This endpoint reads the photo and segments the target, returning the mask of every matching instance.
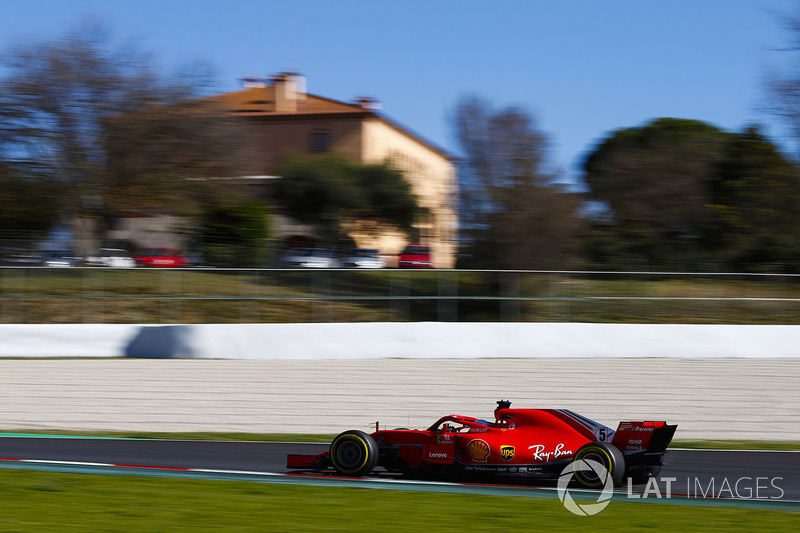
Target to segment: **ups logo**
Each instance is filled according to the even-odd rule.
[[[509,461],[513,459],[515,455],[515,447],[510,445],[503,445],[500,449],[500,455],[504,460]]]

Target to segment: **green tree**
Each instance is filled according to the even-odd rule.
[[[206,100],[194,99],[106,119],[105,140],[107,164],[98,188],[104,212],[113,215],[132,212],[163,213],[186,216],[196,216],[204,211],[207,206],[229,203],[235,207],[245,198],[245,191],[217,178],[241,175],[240,163],[244,162],[237,148],[243,146],[234,119],[227,117]]]
[[[590,189],[590,197],[602,205],[604,216],[595,221],[593,231],[588,235],[587,249],[594,266],[621,268],[639,267],[684,268],[706,259],[704,239],[713,221],[708,205],[711,201],[710,183],[718,167],[725,157],[725,149],[732,135],[700,121],[669,118],[653,120],[643,127],[618,130],[603,141],[587,158],[584,165],[584,179]]]
[[[97,219],[134,211],[165,212],[197,211],[197,195],[212,198],[214,194],[200,192],[216,187],[214,182],[186,184],[187,176],[218,176],[227,167],[221,163],[221,155],[230,155],[224,138],[208,121],[202,122],[197,108],[204,102],[197,98],[208,85],[211,76],[200,68],[166,77],[158,73],[151,58],[134,46],[116,44],[106,29],[97,25],[85,24],[59,38],[17,44],[3,55],[4,76],[0,80],[0,158],[60,184],[53,198],[64,218],[86,213]]]
[[[724,159],[712,183],[712,201],[710,208],[714,216],[715,224],[709,242],[729,267],[738,270],[787,270],[797,272],[800,264],[800,212],[797,208],[800,203],[800,171],[782,155],[775,145],[763,136],[757,127],[750,127],[733,138],[726,147]]]
[[[453,119],[453,127],[464,154],[459,173],[459,215],[461,227],[461,251],[467,258],[459,262],[460,266],[483,268],[564,268],[574,260],[578,249],[578,236],[581,223],[578,214],[580,201],[577,195],[568,193],[555,184],[557,175],[547,164],[548,142],[543,132],[539,131],[531,115],[521,108],[513,107],[496,110],[487,102],[477,97],[465,97],[458,103]]]
[[[779,21],[786,32],[788,44],[780,49],[790,58],[783,66],[774,70],[768,78],[766,85],[767,93],[766,106],[767,110],[781,119],[783,123],[788,129],[788,138],[793,148],[793,156],[796,161],[800,155],[800,64],[797,60],[800,52],[800,6],[795,6],[793,12],[778,13]]]
[[[659,119],[643,127],[619,130],[603,142],[585,163],[586,177],[594,199],[603,202],[606,208],[594,221],[586,239],[586,253],[593,267],[622,269],[633,268],[709,268],[733,270],[796,270],[800,235],[796,206],[800,196],[798,170],[755,126],[738,133],[728,133],[698,121],[671,119]]]
[[[416,199],[402,173],[388,164],[362,164],[351,161],[334,154],[321,154],[310,156],[288,156],[279,169],[281,177],[277,189],[277,198],[284,212],[299,221],[314,227],[323,242],[334,245],[339,241],[344,223],[358,220],[363,228],[369,225],[377,232],[381,226],[390,225],[409,233],[419,211]]]
[[[47,232],[57,221],[53,189],[54,185],[44,178],[29,176],[25,176],[19,172],[15,172],[0,160],[0,203],[3,207],[0,211],[0,239],[14,239],[24,232]]]
[[[263,267],[267,258],[269,232],[267,210],[262,202],[248,202],[237,205],[221,205],[208,208],[201,221],[200,238],[205,259],[208,264],[219,267],[244,268]]]
[[[413,193],[410,184],[403,176],[401,171],[384,162],[379,164],[356,165],[353,169],[364,202],[356,209],[356,217],[378,224],[389,224],[397,226],[408,233],[412,231],[412,227],[421,210]]]

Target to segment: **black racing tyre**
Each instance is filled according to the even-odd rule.
[[[333,466],[339,474],[350,476],[362,476],[370,473],[375,467],[379,458],[378,446],[372,437],[363,431],[355,430],[349,430],[338,435],[332,442],[330,448],[330,459]]]
[[[576,462],[583,460],[588,461],[595,461],[600,464],[605,468],[607,475],[601,478],[593,469],[575,470],[574,475],[575,479],[583,486],[589,488],[598,488],[603,487],[609,477],[611,478],[614,486],[618,486],[621,482],[625,471],[625,461],[621,452],[613,445],[601,442],[593,442],[585,445],[580,448],[574,456],[573,461]]]

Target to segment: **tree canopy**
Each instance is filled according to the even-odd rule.
[[[420,209],[408,183],[401,172],[387,163],[375,164],[363,164],[351,161],[335,154],[317,154],[310,156],[290,156],[285,159],[279,170],[281,177],[277,189],[277,200],[285,213],[302,222],[315,227],[322,240],[330,245],[336,245],[344,222],[355,219],[374,223],[375,227],[388,224],[410,233]]]
[[[17,44],[3,55],[4,76],[0,81],[0,159],[27,170],[26,174],[43,177],[62,186],[53,189],[52,199],[63,217],[84,213],[97,217],[110,216],[135,209],[157,209],[170,212],[182,211],[193,202],[193,191],[211,187],[211,181],[188,188],[183,178],[195,175],[219,175],[226,141],[217,129],[199,123],[198,113],[189,112],[185,103],[198,96],[210,77],[200,69],[168,76],[160,75],[149,56],[132,45],[117,45],[106,29],[99,25],[84,24],[58,38]]]
[[[212,265],[222,267],[252,268],[263,267],[266,260],[267,245],[269,236],[267,211],[263,203],[250,201],[235,205],[218,205],[207,208],[201,220],[201,228],[199,236],[201,249],[207,262]]]
[[[781,50],[789,59],[783,66],[774,70],[767,79],[767,96],[765,101],[767,110],[779,117],[788,129],[788,139],[793,148],[793,158],[797,161],[800,157],[800,64],[797,59],[800,52],[800,7],[795,6],[794,11],[778,14],[779,18],[786,32],[787,44]]]
[[[709,241],[709,248],[721,256],[721,260],[731,268],[738,270],[786,270],[797,271],[800,261],[800,173],[756,127],[750,127],[733,137],[726,147],[724,158],[712,182],[710,209],[714,218],[714,225]]]
[[[593,198],[605,206],[604,216],[597,217],[587,237],[586,248],[589,259],[597,268],[697,268],[704,264],[711,268],[759,268],[755,265],[788,260],[785,252],[792,248],[783,240],[796,233],[793,214],[797,193],[796,171],[774,146],[753,127],[739,133],[729,133],[695,120],[661,118],[640,127],[617,130],[599,145],[584,161],[585,179]]]
[[[557,175],[547,164],[548,143],[545,134],[538,129],[532,116],[518,106],[494,110],[488,102],[476,97],[465,97],[457,105],[452,124],[464,155],[459,174],[459,212],[462,235],[461,253],[468,257],[459,264],[482,268],[564,268],[573,260],[577,251],[580,222],[578,217],[579,199],[577,195],[568,193],[555,184]]]
[[[16,172],[0,161],[0,200],[4,204],[0,212],[0,239],[13,239],[24,233],[31,232],[43,232],[49,229],[57,220],[57,212],[55,208],[55,201],[52,193],[53,185],[47,179],[23,176],[20,172]]]

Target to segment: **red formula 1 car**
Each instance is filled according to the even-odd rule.
[[[316,455],[288,455],[286,467],[310,470],[321,470],[333,467],[339,474],[347,476],[363,476],[371,473],[378,465],[391,472],[402,472],[410,475],[453,474],[542,478],[557,478],[564,468],[572,462],[593,460],[603,465],[616,486],[625,478],[631,478],[633,483],[643,483],[660,472],[664,455],[677,427],[662,421],[621,421],[616,431],[568,410],[558,409],[510,409],[511,401],[501,400],[494,412],[495,422],[459,415],[444,416],[426,430],[378,430],[371,434],[356,430],[344,431],[333,440],[329,451]],[[575,469],[575,480],[587,487],[599,487],[606,481],[597,476],[595,471]]]

